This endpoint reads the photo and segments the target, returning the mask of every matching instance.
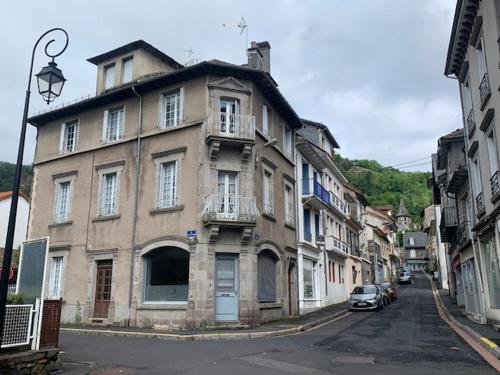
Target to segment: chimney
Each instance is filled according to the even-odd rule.
[[[248,61],[248,65],[250,68],[262,70],[270,74],[270,44],[266,41],[258,43],[252,40],[250,48],[247,51]]]

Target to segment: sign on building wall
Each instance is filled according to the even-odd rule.
[[[23,242],[21,246],[21,250],[18,275],[16,292],[23,294],[24,303],[34,304],[37,298],[42,298],[46,266],[48,255],[48,238],[44,238]]]

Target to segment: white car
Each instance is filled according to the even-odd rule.
[[[412,275],[410,271],[403,271],[401,272],[400,273],[398,279],[399,284],[403,284],[405,283],[409,284],[413,284],[413,280]]]

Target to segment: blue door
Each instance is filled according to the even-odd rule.
[[[215,264],[215,321],[238,321],[239,317],[238,312],[238,282],[239,278],[238,271],[238,255],[221,254],[217,254]]]

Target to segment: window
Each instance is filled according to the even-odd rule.
[[[416,258],[416,251],[415,249],[411,249],[410,252],[410,258]]]
[[[311,242],[312,240],[310,220],[310,210],[305,208],[304,207],[303,212],[304,224],[303,222],[304,229],[303,227],[304,235],[304,241],[306,241]]]
[[[409,245],[413,245],[411,246],[415,245],[415,242],[414,237],[410,237],[409,240]]]
[[[103,137],[104,142],[112,142],[119,139],[123,137],[124,129],[124,107],[122,106],[112,109],[106,110],[104,114]]]
[[[239,124],[239,107],[237,99],[225,98],[221,98],[219,104],[220,120],[219,125],[220,127],[219,132],[229,134],[234,134]]]
[[[66,153],[73,152],[77,149],[78,143],[79,124],[78,120],[74,120],[69,122],[63,123],[61,128],[60,147],[60,153]]]
[[[218,171],[217,203],[217,212],[220,217],[223,216],[229,215],[228,218],[233,218],[238,212],[238,202],[239,204],[238,187],[237,183],[238,181],[238,176],[237,172],[223,171]]]
[[[285,153],[289,156],[292,156],[292,137],[293,139],[292,133],[293,135],[292,131],[288,126],[284,125],[284,149]]]
[[[63,261],[63,256],[51,257],[50,268],[49,283],[48,298],[60,298],[61,296],[62,279]]]
[[[174,247],[164,247],[153,250],[143,257],[145,266],[145,285],[143,293],[143,302],[148,303],[186,302],[188,298],[189,260],[189,253],[185,250]]]
[[[133,73],[133,57],[129,57],[129,58],[123,60],[122,65],[122,83],[126,83],[132,81]]]
[[[315,213],[314,215],[315,221],[315,232],[316,242],[319,239],[320,235],[320,218],[319,214]]]
[[[491,130],[488,135],[487,138],[487,147],[489,159],[490,171],[490,176],[493,176],[498,170],[499,169],[498,164],[498,158],[497,147],[495,137],[494,130]]]
[[[295,206],[294,203],[293,188],[290,184],[285,182],[285,192],[284,196],[285,200],[285,221],[287,224],[294,225],[295,221],[295,214],[294,210]]]
[[[303,293],[305,299],[314,299],[316,294],[315,291],[316,266],[316,262],[308,259],[303,259]]]
[[[267,169],[264,169],[263,188],[263,198],[264,212],[272,215],[274,213],[273,194],[273,172]]]
[[[472,186],[475,198],[476,197],[482,192],[482,190],[481,177],[479,163],[478,159],[477,158],[473,161],[471,170],[472,174]]]
[[[259,302],[276,302],[276,266],[277,260],[275,256],[271,251],[267,250],[262,250],[258,255],[258,296]]]
[[[329,262],[329,271],[332,284],[333,283],[335,283],[335,263],[333,262]]]
[[[165,162],[160,164],[159,192],[157,208],[161,208],[174,207],[176,204],[176,197],[177,161],[171,161],[169,162]]]
[[[263,105],[262,108],[262,130],[265,134],[269,134],[269,113],[267,105]]]
[[[105,67],[104,68],[104,87],[105,89],[109,89],[113,87],[114,86],[115,74],[115,65],[113,64]]]
[[[69,221],[70,214],[71,208],[71,180],[66,180],[60,181],[56,181],[55,203],[54,214],[54,218],[53,222],[57,224],[60,223],[64,223]]]
[[[183,114],[184,89],[181,88],[174,91],[167,93],[161,94],[160,113],[160,128],[167,128],[179,125],[182,122]]]
[[[485,58],[484,43],[483,37],[481,37],[479,41],[478,45],[476,49],[476,57],[479,81],[481,81],[486,73],[487,73],[486,60]]]
[[[118,186],[117,179],[118,181],[117,172],[113,172],[109,173],[104,173],[101,178],[101,186],[100,205],[99,209],[98,216],[108,216],[117,214],[117,204],[118,206],[117,197]]]

